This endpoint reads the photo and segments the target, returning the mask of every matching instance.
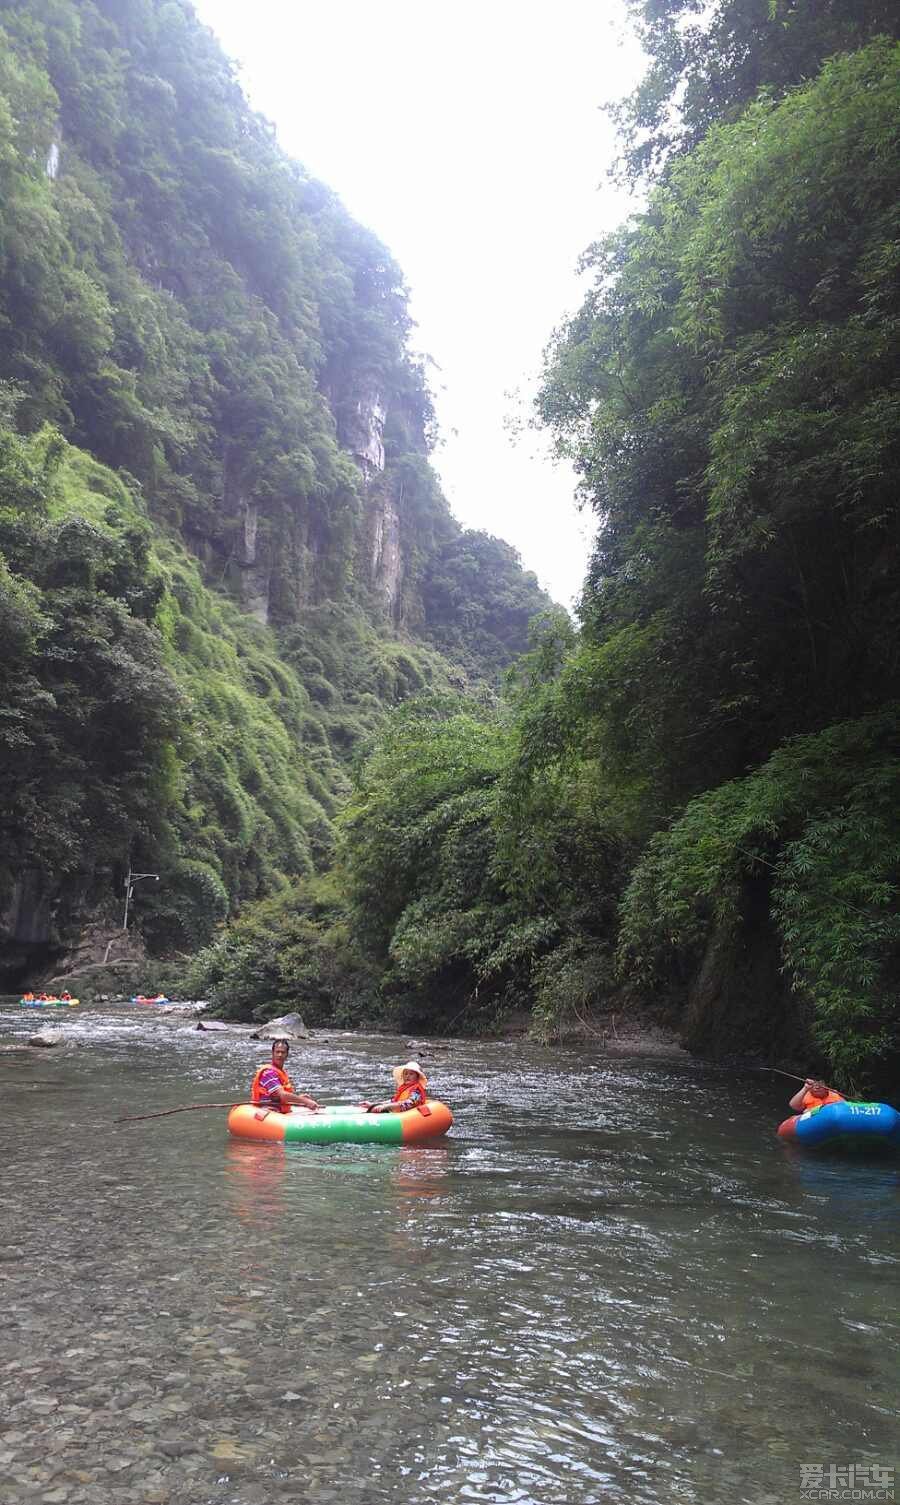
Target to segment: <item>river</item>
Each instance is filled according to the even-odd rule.
[[[794,1505],[808,1482],[863,1482],[897,1466],[897,1288],[900,1174],[895,1164],[805,1158],[774,1139],[791,1087],[784,1079],[722,1072],[691,1061],[463,1040],[421,1047],[432,1088],[457,1114],[453,1134],[436,1148],[259,1146],[230,1140],[219,1110],[115,1126],[117,1114],[240,1097],[266,1048],[119,1008],[27,1014],[5,1006],[0,1031],[6,1044],[52,1022],[70,1039],[64,1050],[0,1056],[4,1233],[0,1255],[4,1321],[0,1347],[0,1496],[6,1505],[264,1505],[273,1501],[490,1505]],[[386,1094],[391,1064],[408,1058],[407,1038],[337,1035],[293,1048],[292,1076],[327,1102]]]

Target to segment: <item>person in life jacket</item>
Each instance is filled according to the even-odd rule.
[[[286,1038],[276,1038],[272,1044],[272,1059],[257,1070],[252,1083],[250,1095],[252,1103],[282,1112],[289,1112],[292,1104],[318,1111],[319,1104],[311,1096],[297,1092],[285,1069],[290,1047]]]
[[[364,1102],[361,1106],[368,1112],[376,1113],[397,1112],[405,1112],[415,1108],[427,1114],[426,1101],[427,1078],[416,1061],[409,1061],[405,1065],[394,1067],[392,1071],[396,1089],[392,1099],[375,1104]]]
[[[789,1106],[794,1112],[799,1113],[826,1105],[846,1101],[843,1096],[827,1086],[822,1080],[807,1078],[803,1087],[796,1092],[789,1102]]]
[[[72,997],[68,990],[64,990],[60,995],[60,1001],[70,1001]]]
[[[22,1001],[26,1002],[30,1002],[35,1001],[35,994],[31,991],[26,991],[22,996]]]

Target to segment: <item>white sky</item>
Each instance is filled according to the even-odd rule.
[[[462,524],[507,538],[557,601],[570,606],[582,583],[593,526],[591,514],[578,515],[571,472],[550,462],[545,442],[528,432],[513,446],[503,421],[528,415],[544,348],[555,325],[582,300],[574,263],[586,245],[627,216],[630,204],[605,178],[614,150],[612,130],[598,105],[628,91],[641,71],[639,53],[616,0],[380,0],[194,0],[196,10],[240,67],[240,78],[253,106],[275,123],[283,149],[336,191],[352,214],[384,241],[405,274],[416,324],[413,345],[437,364],[430,375],[443,439],[433,459],[451,505]]]

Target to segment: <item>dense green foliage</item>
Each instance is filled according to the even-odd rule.
[[[591,253],[598,284],[554,351],[542,398],[542,412],[582,474],[584,491],[604,520],[584,597],[585,647],[570,676],[587,715],[602,712],[607,759],[641,778],[668,812],[683,798],[764,759],[785,735],[877,707],[896,685],[898,604],[894,477],[899,453],[897,216],[900,133],[900,52],[880,45],[827,66],[817,83],[776,105],[758,102],[733,126],[714,128],[697,150],[674,167],[644,216]]]
[[[810,1026],[821,1057],[841,1080],[861,1087],[898,1055],[900,690],[900,570],[896,478],[900,461],[900,47],[885,38],[830,60],[806,85],[785,93],[799,59],[772,72],[749,27],[755,66],[774,87],[758,99],[740,69],[704,119],[688,96],[684,129],[694,148],[672,157],[646,211],[587,254],[595,285],[550,349],[539,411],[575,467],[600,524],[576,639],[565,623],[547,623],[495,711],[405,712],[395,718],[357,777],[341,841],[343,892],[352,931],[379,974],[382,1006],[415,1021],[526,1003],[543,1031],[601,999],[657,996],[697,1017],[699,998],[735,1019],[715,1034],[732,1048],[765,1049],[775,1007]],[[813,68],[860,13],[823,11],[819,28],[800,6],[789,23],[808,25]],[[737,1001],[735,967],[754,968],[753,948],[769,958],[765,998]],[[722,4],[711,19],[751,22],[752,8]]]
[[[845,1077],[858,1078],[875,1057],[895,1045],[897,984],[900,973],[900,852],[897,811],[900,788],[900,707],[893,705],[881,713],[787,742],[758,771],[696,797],[670,829],[654,837],[635,869],[621,909],[620,966],[633,982],[653,988],[675,975],[695,972],[714,927],[738,928],[747,878],[760,875],[771,889],[771,905],[781,933],[783,964],[795,988],[816,1002],[818,1041]]]
[[[427,460],[434,420],[420,365],[408,355],[406,296],[399,270],[374,236],[352,221],[334,195],[283,155],[268,124],[249,109],[221,49],[184,0],[0,0],[0,507],[0,586],[11,651],[3,672],[4,843],[0,852],[0,904],[26,882],[52,910],[57,938],[112,901],[129,863],[162,873],[159,888],[142,887],[134,917],[155,949],[196,947],[236,908],[328,863],[349,763],[389,707],[432,685],[495,678],[526,640],[527,617],[548,601],[510,553],[496,555],[504,604],[488,612],[489,584],[483,577],[440,602],[432,628],[423,582],[453,574],[469,537],[450,514]],[[398,548],[383,561],[373,543],[395,528]],[[472,643],[464,625],[471,611],[488,625]]]
[[[714,123],[736,119],[763,87],[771,98],[815,77],[827,59],[836,54],[856,50],[879,36],[900,36],[900,13],[892,0],[711,0],[625,0],[650,65],[635,91],[610,110],[620,127],[625,171],[632,178],[657,169],[673,151],[681,153],[696,146]]]
[[[331,849],[330,812],[345,780],[333,760],[316,770],[303,753],[303,727],[311,700],[296,676],[278,659],[273,635],[203,588],[196,564],[175,542],[154,541],[139,501],[114,475],[48,429],[25,441],[7,430],[0,437],[0,478],[14,504],[0,512],[4,613],[11,648],[4,662],[2,773],[6,826],[0,874],[4,896],[22,870],[74,878],[65,903],[82,912],[106,890],[111,870],[120,878],[130,855],[136,868],[157,863],[165,879],[158,890],[143,890],[140,907],[148,937],[162,944],[191,945],[204,938],[235,902],[285,882],[284,874],[312,870],[314,859]],[[30,506],[22,507],[24,480],[30,486]]]
[[[404,617],[416,615],[419,583],[435,552],[461,535],[424,459],[434,421],[421,369],[407,353],[408,314],[401,273],[376,238],[350,219],[335,196],[282,154],[267,123],[250,111],[218,46],[183,0],[33,0],[0,2],[0,185],[5,217],[0,249],[0,376],[22,384],[20,420],[32,429],[49,420],[97,458],[138,478],[152,518],[176,526],[236,594],[277,622],[293,622],[304,605],[366,587],[366,496],[360,472],[347,450],[365,454],[373,437],[359,412],[383,408],[386,468],[378,486],[397,503],[405,542]],[[531,611],[548,604],[532,582]]]
[[[329,861],[333,848],[332,816],[348,790],[347,763],[357,745],[372,735],[388,707],[448,674],[447,666],[429,649],[390,637],[349,604],[310,608],[282,639],[204,585],[198,564],[175,539],[153,534],[139,496],[111,472],[48,428],[27,439],[0,425],[0,592],[8,645],[4,663],[0,754],[5,834],[0,861],[0,903],[24,871],[70,880],[58,919],[62,929],[104,901],[111,874],[118,889],[127,864],[161,871],[161,886],[141,890],[136,918],[155,948],[201,945],[234,907],[284,886],[289,875],[309,874]]]
[[[226,570],[235,566],[234,533],[246,508],[257,506],[273,572],[272,598],[284,612],[315,554],[317,590],[325,595],[340,579],[359,502],[359,475],[337,442],[332,415],[315,379],[328,360],[340,371],[339,403],[357,375],[393,375],[413,392],[416,376],[404,368],[405,308],[400,276],[377,242],[351,223],[335,199],[283,158],[264,123],[248,111],[225,58],[186,4],[76,4],[38,0],[2,5],[6,108],[2,187],[7,225],[0,268],[7,321],[2,374],[24,383],[30,424],[50,420],[107,464],[128,469],[144,486],[152,513],[208,540]],[[271,549],[272,535],[288,531],[296,554]],[[54,145],[60,156],[55,179],[44,171]]]
[[[900,55],[896,9],[879,0],[816,4],[809,0],[633,0],[650,61],[647,79],[619,109],[627,173],[658,175],[645,210],[585,254],[591,290],[551,344],[538,406],[599,524],[577,634],[566,617],[546,616],[498,699],[499,676],[525,645],[528,619],[548,604],[507,545],[452,521],[426,459],[434,420],[421,372],[409,357],[403,281],[384,249],[293,163],[243,101],[229,66],[183,0],[0,0],[0,381],[0,609],[7,634],[0,763],[8,821],[0,877],[7,898],[21,872],[55,875],[58,910],[96,907],[131,858],[164,873],[158,891],[141,896],[142,926],[158,949],[196,950],[189,982],[240,1015],[300,1005],[313,1020],[483,1027],[524,1008],[545,1037],[601,1001],[656,997],[731,1048],[770,1049],[773,1010],[810,1028],[823,1064],[860,1086],[898,1057],[900,586],[896,477],[900,463]],[[735,999],[735,969],[765,957],[767,1000]]]
[[[620,796],[625,829],[638,840],[688,810],[642,857],[629,889],[620,961],[669,954],[669,982],[696,974],[709,915],[735,900],[720,863],[736,878],[753,858],[760,802],[772,805],[765,829],[777,877],[771,898],[787,972],[814,1006],[818,1039],[834,1063],[850,1074],[897,1041],[887,1020],[885,982],[896,966],[896,845],[889,820],[874,817],[862,836],[854,790],[885,788],[896,753],[896,710],[880,712],[898,693],[897,473],[900,285],[897,274],[900,119],[900,48],[884,41],[827,64],[816,81],[779,101],[754,100],[733,124],[712,127],[692,152],[672,162],[646,213],[589,254],[597,284],[552,353],[541,400],[543,416],[579,469],[585,494],[603,520],[583,600],[583,642],[563,671],[545,731],[549,748],[590,747]],[[797,748],[828,749],[836,764],[815,789],[788,737],[810,734]],[[793,778],[807,779],[806,806],[797,804]]]
[[[761,790],[781,812],[769,833],[778,879],[771,899],[787,972],[815,1008],[817,1038],[835,1064],[850,1074],[898,1041],[886,1016],[884,982],[896,965],[895,845],[889,820],[852,839],[849,788],[882,788],[896,754],[896,710],[881,712],[898,695],[898,545],[896,497],[900,308],[897,268],[900,123],[900,47],[884,41],[827,64],[816,81],[779,101],[754,100],[733,124],[711,128],[694,151],[671,163],[645,214],[590,254],[597,285],[551,354],[541,410],[581,473],[584,492],[604,521],[585,591],[583,644],[563,672],[555,721],[561,746],[588,742],[623,795],[626,829],[639,839],[688,811],[642,858],[628,894],[626,958],[684,945],[681,976],[696,974],[698,933],[684,924],[687,909],[700,919],[723,874],[710,854],[687,859],[703,823],[723,821],[723,842],[739,808],[752,827]],[[800,811],[790,790],[799,755],[783,745],[801,732],[830,749],[838,764]],[[746,835],[738,817],[727,859],[739,873]],[[832,881],[841,857],[847,864],[843,897]]]
[[[249,941],[250,916],[196,962],[191,983],[223,1006],[286,1003],[290,986],[259,970],[260,958],[275,957],[302,932],[323,976],[334,978],[334,1016],[343,1021],[376,1017],[388,1025],[493,1029],[513,1011],[533,1009],[537,1027],[552,1035],[560,1011],[588,1008],[613,979],[609,936],[616,900],[627,875],[623,842],[608,820],[585,768],[566,762],[531,782],[527,715],[551,684],[574,633],[568,618],[559,615],[536,632],[533,650],[518,666],[511,703],[475,705],[451,695],[420,696],[395,710],[356,775],[352,795],[341,815],[332,909],[315,910],[307,883],[263,914],[276,931],[264,945]],[[312,1017],[321,1017],[322,993],[304,974],[295,990]]]
[[[504,728],[455,705],[416,704],[392,718],[374,752],[361,771],[344,819],[349,903],[355,930],[382,971],[382,991],[387,1000],[417,1001],[424,1017],[445,1018],[460,1011],[480,976],[491,969],[498,939],[507,932],[511,915],[492,870],[490,830],[504,748]]]
[[[239,1018],[261,1013],[270,1017],[294,1010],[300,1000],[307,1024],[352,1025],[379,1012],[378,971],[356,942],[343,896],[332,878],[310,878],[291,885],[279,894],[247,907],[217,943],[195,955],[180,982],[191,996],[213,997],[220,1012]]]
[[[3,626],[2,703],[0,714],[0,805],[3,827],[0,894],[8,899],[14,876],[23,869],[51,867],[63,875],[118,858],[131,830],[159,831],[159,808],[168,796],[166,754],[176,733],[180,707],[179,689],[167,671],[162,641],[150,628],[162,588],[148,564],[148,531],[136,524],[120,530],[52,507],[66,464],[66,444],[48,430],[26,443],[7,430],[0,432],[0,617]],[[104,508],[116,510],[110,495],[101,498]]]
[[[486,663],[498,674],[526,647],[530,619],[549,605],[531,572],[523,573],[518,554],[506,542],[484,533],[465,530],[432,556],[424,575],[422,591],[427,635],[452,661],[465,665],[476,679]]]

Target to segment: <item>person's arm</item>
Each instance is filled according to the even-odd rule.
[[[288,1104],[300,1106],[315,1111],[319,1109],[319,1104],[315,1099],[306,1094],[291,1093],[280,1087],[277,1090],[281,1101]]]
[[[799,1112],[805,1111],[806,1105],[803,1100],[809,1092],[823,1102],[827,1093],[832,1090],[824,1083],[818,1079],[807,1078],[802,1088],[791,1098],[789,1105],[794,1111]]]
[[[386,1111],[405,1112],[420,1107],[426,1101],[426,1095],[424,1089],[418,1085],[405,1099],[399,1102],[390,1101],[386,1106]]]

